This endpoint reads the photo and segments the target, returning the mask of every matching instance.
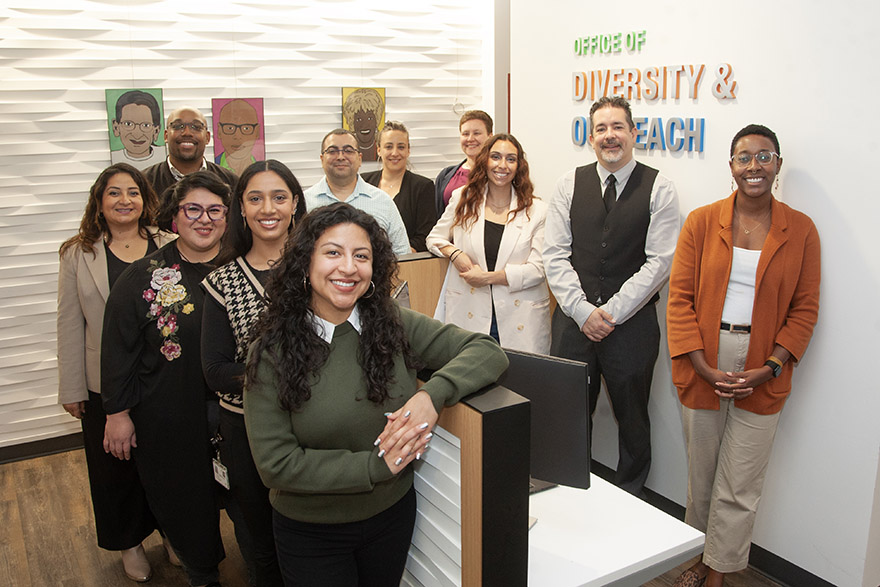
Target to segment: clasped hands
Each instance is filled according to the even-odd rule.
[[[414,460],[421,458],[432,436],[432,432],[439,416],[427,392],[419,391],[398,410],[387,415],[387,424],[375,443],[379,449],[378,456],[384,459],[391,472],[396,475]]]
[[[752,394],[755,388],[772,378],[772,370],[767,365],[741,372],[726,372],[710,368],[705,372],[699,375],[713,386],[715,392],[720,398],[740,400],[745,398]]]
[[[490,285],[491,273],[482,269],[479,265],[473,263],[466,253],[461,253],[457,254],[453,264],[462,279],[469,285],[473,287],[482,287]]]
[[[592,312],[580,330],[593,342],[600,342],[614,330],[616,323],[612,315],[607,312],[601,307],[597,307]]]

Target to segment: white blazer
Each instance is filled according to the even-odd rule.
[[[498,251],[496,270],[504,269],[509,285],[472,287],[462,278],[453,264],[449,264],[444,285],[445,320],[468,330],[489,334],[493,303],[496,315],[501,346],[508,349],[545,354],[550,350],[550,325],[549,292],[543,267],[542,252],[547,205],[537,197],[530,206],[528,218],[525,211],[520,211],[505,227]],[[438,256],[443,256],[440,249],[451,244],[469,256],[471,261],[485,270],[487,266],[484,244],[485,225],[484,206],[479,207],[479,217],[466,231],[460,224],[452,228],[455,213],[463,188],[454,191],[449,204],[426,240],[429,251]],[[512,193],[511,203],[515,208],[516,196]]]

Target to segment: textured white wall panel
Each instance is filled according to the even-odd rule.
[[[54,333],[58,246],[78,228],[89,186],[100,171],[110,163],[104,89],[146,87],[163,88],[165,113],[184,104],[198,107],[209,117],[212,97],[264,97],[267,155],[287,163],[306,188],[322,177],[318,157],[320,140],[327,131],[341,125],[341,87],[386,87],[387,118],[403,120],[411,130],[413,170],[433,178],[442,167],[460,160],[455,105],[490,110],[482,99],[492,74],[483,70],[492,37],[492,2],[463,0],[391,2],[256,0],[252,2],[215,2],[6,0],[0,8],[0,335],[0,447],[76,432],[78,425],[55,404],[57,382]]]

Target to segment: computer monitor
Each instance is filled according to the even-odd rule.
[[[531,404],[531,423],[530,476],[534,479],[562,485],[587,489],[590,484],[590,424],[588,410],[588,369],[586,363],[559,358],[504,349],[511,363],[497,383],[528,399]]]

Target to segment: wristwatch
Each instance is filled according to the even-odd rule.
[[[770,357],[763,365],[770,367],[772,371],[773,377],[776,378],[781,374],[782,369],[782,365],[780,361],[774,357]]]

